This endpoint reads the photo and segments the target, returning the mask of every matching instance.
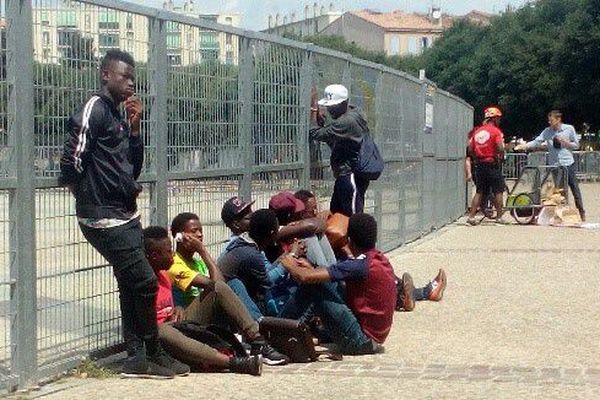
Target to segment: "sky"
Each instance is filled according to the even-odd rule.
[[[194,0],[194,7],[200,13],[215,13],[219,12],[238,13],[242,16],[241,27],[246,29],[257,30],[267,29],[269,13],[274,15],[278,13],[282,16],[295,12],[297,16],[303,15],[304,5],[312,6],[315,2],[328,8],[331,2],[334,6],[335,11],[347,11],[368,8],[383,12],[398,9],[410,11],[426,12],[431,6],[432,2],[440,4],[444,12],[458,15],[465,14],[474,9],[490,12],[499,12],[505,9],[507,5],[518,7],[524,4],[527,0],[314,0],[308,1],[304,0]],[[127,0],[154,7],[162,7],[164,0]],[[175,5],[183,5],[185,0],[173,0]]]

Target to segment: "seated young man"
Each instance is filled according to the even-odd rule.
[[[418,288],[414,287],[413,279],[409,273],[404,273],[401,278],[396,277],[396,282],[398,293],[396,310],[413,311],[416,301],[428,300],[437,302],[442,300],[443,294],[447,284],[446,272],[440,268],[436,277],[431,280],[426,286]],[[319,213],[317,200],[314,194],[307,190],[299,190],[293,195],[304,203],[305,208],[301,215],[302,218],[309,218],[320,217],[325,219],[329,213],[329,210],[324,213]],[[327,264],[317,264],[322,266]]]
[[[269,299],[266,300],[265,308],[259,309],[252,299],[248,296],[247,291],[242,282],[238,279],[230,279],[227,283],[232,289],[242,300],[247,307],[250,314],[255,320],[259,321],[265,313],[270,316],[277,316],[281,304],[286,301],[296,285],[287,272],[276,260],[272,264],[267,258],[263,251],[261,250],[264,265],[270,285]],[[222,253],[217,261],[219,263],[224,254],[240,245],[233,243],[243,234],[247,234],[249,227],[249,222],[253,212],[251,207],[254,202],[245,202],[241,198],[234,196],[226,201],[222,208],[221,217],[225,225],[230,229],[231,233],[230,237]],[[300,242],[295,242],[292,246],[291,251],[303,256],[305,251],[304,244]]]
[[[222,312],[236,323],[238,327],[249,339],[249,343],[254,346],[252,354],[262,354],[265,363],[272,365],[282,365],[288,363],[288,358],[276,351],[258,334],[258,324],[252,317],[245,306],[226,283],[217,265],[204,245],[202,226],[197,215],[190,213],[181,213],[174,218],[171,227],[171,232],[174,237],[181,233],[181,241],[177,242],[173,265],[167,270],[166,274],[173,286],[185,294],[184,298],[189,300],[185,303],[186,309],[194,309],[209,299],[219,306]],[[208,272],[208,277],[199,272],[197,268],[198,262],[195,253],[201,257]],[[211,316],[216,316],[214,310]]]
[[[299,288],[284,308],[281,316],[289,318],[300,318],[307,309],[312,306],[342,352],[346,354],[370,354],[384,351],[382,344],[387,337],[391,329],[397,297],[396,281],[392,266],[386,256],[376,248],[377,226],[375,219],[367,214],[359,213],[351,216],[348,229],[349,248],[355,258],[340,262],[328,267],[306,268],[298,263],[295,258],[287,256],[282,259],[282,264],[300,284]],[[345,282],[345,300],[331,282]]]
[[[229,228],[231,233],[229,238],[222,251],[221,255],[225,253],[229,245],[243,233],[248,231],[249,223],[252,212],[252,207],[254,201],[247,202],[238,196],[234,196],[227,200],[224,204],[221,211],[221,218],[224,224]]]
[[[271,198],[269,202],[269,209],[273,210],[277,216],[280,226],[278,234],[278,241],[280,248],[278,256],[282,253],[289,250],[289,246],[293,243],[295,239],[302,239],[306,247],[306,258],[314,265],[327,266],[337,262],[332,248],[327,238],[324,234],[326,227],[326,220],[317,216],[312,206],[312,201],[316,204],[316,200],[310,191],[301,191],[298,193],[307,193],[313,196],[306,201],[311,206],[311,210],[307,211],[307,204],[290,192],[281,192]]]
[[[342,297],[337,284],[329,282],[316,285],[300,285],[287,301],[278,316],[286,318],[306,320],[315,314],[321,318],[327,331],[332,335],[335,342],[345,354],[371,354],[384,350],[379,344],[363,333],[357,319]],[[249,269],[264,270],[260,250],[274,241],[277,237],[279,225],[276,215],[272,210],[258,210],[251,217],[249,234],[240,236],[237,242],[238,247],[234,248],[219,260],[219,267],[226,279],[239,281],[241,288],[246,289],[245,297],[257,307],[263,308],[269,289],[260,285],[262,281],[255,272],[249,273]],[[390,325],[380,333],[373,335],[383,341],[389,330],[396,300],[396,287],[393,273],[389,267],[383,287],[378,287],[376,297],[389,307],[380,307],[378,314],[385,313]],[[308,262],[290,253],[285,253],[280,259],[282,263],[295,279],[301,283],[295,270],[316,271]],[[378,283],[384,274],[374,273]],[[343,262],[339,268],[344,268]]]
[[[213,289],[201,298],[196,298],[188,308],[183,308],[175,305],[171,289],[171,282],[166,272],[173,264],[172,245],[165,228],[157,226],[151,226],[144,229],[144,244],[146,256],[158,279],[158,290],[156,303],[157,319],[159,330],[159,338],[166,349],[178,359],[182,360],[191,365],[201,365],[206,368],[221,370],[228,369],[233,372],[255,375],[262,375],[262,355],[256,355],[245,357],[230,357],[205,344],[188,337],[175,328],[170,324],[184,320],[191,320],[204,324],[211,323],[220,307],[226,314],[229,310],[235,322],[245,330],[246,336],[253,340],[261,339],[255,322],[242,312],[243,307],[232,293],[227,294],[226,286],[221,282],[216,282]]]

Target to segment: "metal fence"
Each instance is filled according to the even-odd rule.
[[[110,266],[85,242],[77,227],[72,196],[57,183],[58,167],[67,116],[98,88],[97,63],[103,51],[117,47],[130,51],[137,63],[137,92],[147,108],[142,126],[146,149],[145,164],[141,180],[145,189],[138,200],[144,223],[167,225],[171,217],[184,210],[199,213],[213,255],[219,251],[228,234],[219,219],[222,202],[236,194],[256,200],[258,207],[266,206],[270,195],[279,190],[311,188],[326,205],[334,182],[327,162],[329,149],[308,141],[310,90],[314,84],[321,93],[327,84],[341,82],[350,88],[352,102],[366,111],[372,132],[386,159],[385,173],[367,192],[367,210],[375,215],[380,225],[380,247],[387,251],[455,219],[463,213],[465,198],[462,170],[465,135],[472,125],[472,108],[460,99],[406,74],[335,52],[305,44],[221,25],[200,19],[118,1],[0,0],[0,231],[1,237],[0,261],[0,391],[28,386],[72,367],[83,355],[96,354],[120,343],[118,297]]]
[[[543,165],[547,165],[547,153],[543,152],[535,153],[507,153],[503,165],[503,174],[506,179],[518,179],[524,167],[529,165],[534,166]],[[600,152],[596,151],[573,151],[577,177],[583,181],[596,181],[600,180]]]

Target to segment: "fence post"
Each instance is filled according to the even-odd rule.
[[[375,123],[371,128],[372,132],[374,133],[373,138],[382,152],[383,150],[383,144],[381,140],[381,131],[383,115],[383,74],[385,73],[379,70],[375,87],[375,117],[376,115]],[[371,185],[374,197],[374,218],[376,219],[378,228],[378,237],[383,239],[383,195],[381,185],[379,182],[373,182]],[[386,167],[389,168],[389,163],[385,163]],[[385,175],[381,179],[385,179]]]
[[[312,53],[309,49],[305,54],[300,73],[299,94],[300,92],[300,116],[299,137],[297,143],[300,147],[299,152],[300,160],[303,164],[303,168],[300,172],[299,182],[301,187],[310,191],[310,177],[311,167],[309,129],[310,129],[310,111],[311,92],[313,84],[312,81],[312,76],[314,68]]]
[[[11,348],[11,373],[18,376],[17,384],[21,389],[37,383],[37,315],[35,215],[34,156],[34,89],[32,26],[32,10],[31,1],[23,0],[9,0],[7,4],[8,29],[7,34],[7,76],[9,84],[9,104],[12,121],[9,125],[9,137],[15,153],[12,168],[16,172],[17,188],[10,194],[10,268],[11,280],[15,282],[11,295],[11,306],[14,319],[10,328]]]
[[[254,72],[252,45],[251,39],[242,36],[239,41],[240,45],[239,63],[238,92],[238,96],[240,104],[239,125],[239,147],[242,153],[243,173],[239,188],[239,195],[247,201],[252,198],[252,171],[254,163],[254,150],[252,144],[252,137],[254,106],[253,98],[254,96]]]
[[[149,19],[150,30],[149,41],[151,45],[148,66],[151,74],[150,85],[150,91],[152,104],[150,108],[150,121],[154,123],[149,124],[151,130],[149,134],[151,141],[155,146],[156,167],[156,179],[151,190],[151,200],[152,208],[151,223],[163,226],[168,226],[168,190],[167,186],[168,180],[168,107],[167,103],[168,89],[168,70],[166,40],[166,21],[156,18]]]
[[[425,133],[425,109],[426,93],[427,87],[425,82],[421,80],[421,85],[416,103],[418,104],[417,121],[417,132],[419,141],[418,146],[421,151],[421,195],[419,198],[419,210],[418,214],[419,226],[419,231],[423,234],[429,231],[428,221],[426,221],[426,205],[431,202],[428,199],[424,197],[428,195],[427,186],[428,186],[427,179],[435,179],[435,176],[426,177],[426,172],[431,169],[427,168],[427,163],[430,162],[430,150],[426,149],[424,137]]]

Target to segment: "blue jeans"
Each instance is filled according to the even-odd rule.
[[[259,308],[254,300],[252,299],[243,283],[240,279],[235,278],[228,281],[227,284],[232,290],[240,299],[248,311],[253,320],[258,321],[263,318],[263,313]]]
[[[336,283],[324,283],[311,285],[300,285],[294,294],[285,305],[280,316],[284,318],[299,319],[314,306],[314,311],[321,319],[325,327],[343,354],[361,354],[368,353],[372,345],[372,341],[362,330],[356,317],[348,306],[338,290]]]
[[[314,265],[322,267],[327,267],[332,265],[337,262],[335,255],[330,243],[325,235],[321,235],[320,238],[314,235],[303,239],[306,245],[306,258]]]

